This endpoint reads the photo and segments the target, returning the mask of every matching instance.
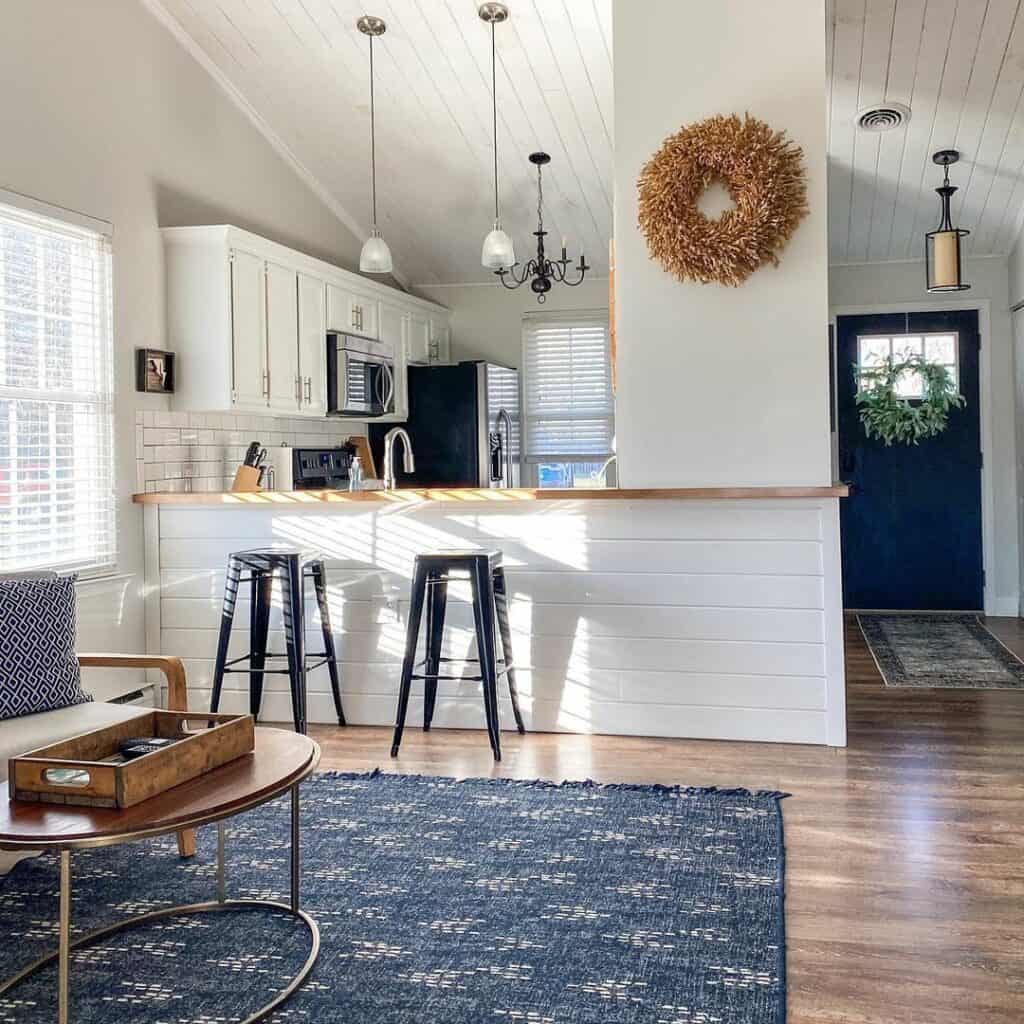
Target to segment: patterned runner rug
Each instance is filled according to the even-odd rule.
[[[305,1023],[423,1024],[781,1024],[785,1019],[784,852],[780,794],[662,787],[451,779],[377,774],[316,776],[303,786],[303,907],[318,920],[324,945],[309,982],[271,1019]],[[120,1023],[210,1024],[236,1021],[274,996],[308,954],[308,935],[285,915],[226,912],[166,920],[117,934],[72,956],[71,1019],[77,1024]],[[78,934],[129,914],[215,897],[215,829],[201,829],[196,859],[181,861],[170,838],[72,855],[73,927]],[[0,884],[0,928],[4,977],[54,946],[59,878],[53,856],[20,863]],[[289,805],[282,800],[229,821],[227,879],[228,897],[287,899]],[[0,1023],[31,1024],[56,1020],[55,971],[47,969],[0,998]]]
[[[995,689],[1024,687],[1024,664],[985,627],[976,615],[947,614],[861,615],[858,622],[885,683],[892,687],[925,688],[962,688]]]

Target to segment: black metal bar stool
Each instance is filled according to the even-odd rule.
[[[501,760],[497,683],[498,675],[506,674],[514,714],[519,734],[526,733],[519,707],[512,650],[507,588],[500,551],[482,552],[450,551],[416,556],[395,731],[390,756],[397,756],[404,728],[412,680],[424,680],[424,730],[429,731],[436,703],[438,680],[468,680],[482,682],[486,723],[494,759]],[[447,588],[453,572],[465,572],[470,580],[478,654],[476,659],[442,658],[441,653],[447,601]],[[480,676],[439,675],[441,664],[460,661],[480,664]],[[426,608],[426,639],[424,661],[416,663],[416,650],[424,604]],[[501,640],[503,658],[496,657],[496,620]]]
[[[211,696],[211,713],[219,709],[224,674],[248,672],[250,681],[250,713],[257,718],[261,706],[264,679],[267,674],[287,674],[289,678],[295,731],[307,732],[307,704],[306,683],[307,671],[327,664],[339,725],[345,725],[336,652],[330,621],[324,564],[320,559],[303,560],[302,552],[273,549],[258,549],[231,553],[228,560],[221,623]],[[250,652],[229,661],[227,656],[239,587],[247,581],[250,585]],[[304,588],[307,578],[313,581],[321,622],[324,651],[308,654],[305,650]],[[268,653],[267,646],[274,577],[281,581],[286,652]],[[266,668],[267,659],[287,659],[287,669]],[[249,664],[245,667],[235,667],[244,662]]]

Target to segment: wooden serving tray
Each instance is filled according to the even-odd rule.
[[[254,720],[251,715],[207,714],[155,710],[150,713],[29,752],[9,760],[9,792],[12,800],[117,808],[128,808],[254,751]],[[133,737],[176,738],[175,744],[123,763],[104,762],[118,753],[119,744]]]

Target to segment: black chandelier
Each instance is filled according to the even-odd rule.
[[[960,153],[953,149],[939,151],[933,155],[933,162],[944,168],[943,185],[935,190],[940,197],[941,207],[941,219],[937,229],[926,234],[926,287],[929,292],[947,292],[968,290],[971,286],[963,281],[963,264],[961,240],[971,234],[967,230],[954,227],[952,223],[950,205],[957,188],[949,183],[949,166],[959,161]]]
[[[551,260],[546,257],[544,243],[547,233],[544,229],[543,210],[542,167],[552,160],[546,152],[531,153],[529,159],[537,168],[538,198],[538,230],[533,233],[537,239],[537,254],[524,265],[515,262],[510,268],[500,268],[495,271],[504,286],[511,290],[517,289],[529,281],[531,289],[536,295],[538,303],[543,303],[554,282],[574,287],[582,283],[586,273],[591,267],[587,265],[582,251],[577,265],[574,270],[579,276],[574,280],[568,279],[570,261],[567,256],[564,238],[561,253],[561,259]]]

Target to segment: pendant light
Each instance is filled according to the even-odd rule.
[[[969,235],[969,231],[952,227],[950,201],[958,188],[949,183],[949,166],[959,161],[959,152],[955,150],[943,150],[933,154],[933,162],[944,167],[944,184],[935,190],[940,197],[941,205],[941,222],[936,230],[926,234],[926,283],[928,292],[946,292],[968,290],[971,286],[962,281],[962,263],[961,238]]]
[[[495,26],[507,20],[509,14],[508,9],[504,4],[496,2],[482,3],[478,10],[479,17],[491,26],[492,60],[492,89],[494,168],[494,226],[483,241],[481,260],[483,267],[495,271],[512,268],[516,263],[512,239],[501,227],[499,211],[497,134],[496,64]]]
[[[371,148],[371,175],[372,219],[371,234],[364,244],[360,256],[360,271],[365,273],[380,274],[390,273],[394,267],[390,250],[382,237],[377,225],[375,152],[375,113],[373,47],[374,38],[383,35],[386,30],[385,22],[380,18],[364,14],[356,23],[359,31],[369,37]]]

